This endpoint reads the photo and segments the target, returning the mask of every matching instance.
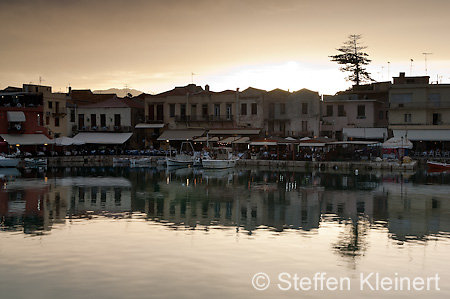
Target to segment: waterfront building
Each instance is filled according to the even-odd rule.
[[[386,140],[389,136],[387,128],[389,116],[389,92],[390,82],[381,82],[360,86],[354,86],[352,90],[341,92],[333,96],[324,95],[322,105],[322,116],[321,135],[341,140],[354,139],[378,140],[382,141]]]
[[[17,147],[21,147],[21,151],[36,151],[38,146],[43,146],[49,142],[49,135],[44,123],[43,109],[44,95],[51,94],[51,87],[31,84],[23,84],[23,88],[9,87],[0,92],[0,135],[2,139],[0,142],[0,152],[15,152]]]
[[[390,102],[390,110],[389,127],[393,132],[394,137],[403,137],[408,139],[413,142],[415,150],[447,150],[450,139],[450,84],[430,84],[429,80],[429,76],[409,77],[405,76],[405,73],[400,73],[399,77],[394,77],[394,82],[390,90],[389,96]]]
[[[111,98],[100,102],[76,107],[76,124],[78,133],[74,138],[90,143],[115,144],[121,144],[125,142],[129,139],[128,144],[132,149],[139,149],[144,147],[144,137],[142,131],[134,129],[136,125],[143,122],[144,118],[144,105],[139,99],[119,98],[115,96]]]

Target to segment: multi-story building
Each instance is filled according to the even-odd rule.
[[[108,138],[111,144],[119,144],[121,140],[127,141],[130,137],[129,144],[131,147],[136,149],[144,147],[143,140],[143,133],[139,130],[135,130],[135,126],[144,121],[144,105],[139,100],[135,99],[113,97],[107,100],[77,107],[76,112],[76,124],[79,134],[83,133],[82,139],[78,134],[76,138],[87,142],[88,143],[108,143]],[[106,136],[104,133],[110,133]]]
[[[319,93],[306,89],[302,89],[292,93],[289,98],[288,112],[290,121],[290,127],[287,135],[297,137],[318,137],[320,133],[321,107],[321,99]]]
[[[448,147],[447,145],[450,140],[450,84],[429,84],[429,76],[411,77],[406,77],[404,73],[400,73],[399,77],[394,77],[394,82],[390,90],[389,96],[390,100],[390,109],[389,128],[392,130],[395,137],[404,137],[413,142],[415,148],[432,149],[443,149]]]
[[[0,143],[0,151],[5,152],[16,150],[14,147],[20,146],[20,150],[32,152],[37,150],[36,146],[42,146],[46,144],[50,141],[48,137],[48,132],[43,123],[43,103],[44,95],[51,94],[51,87],[47,86],[34,85],[30,84],[24,84],[22,88],[9,87],[0,92],[0,134],[4,141]]]
[[[352,90],[339,93],[333,96],[324,96],[322,104],[322,114],[321,135],[341,140],[349,138],[356,139],[384,140],[388,137],[387,124],[389,116],[388,99],[390,82],[381,82],[368,85],[358,86],[354,86]]]

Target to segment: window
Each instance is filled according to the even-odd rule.
[[[53,108],[53,103],[54,102],[50,101],[48,103],[48,108],[51,109]]]
[[[246,103],[242,103],[241,106],[241,115],[247,115],[247,105]]]
[[[308,114],[308,103],[302,103],[302,114]]]
[[[203,104],[202,107],[202,116],[204,117],[208,116],[208,104]]]
[[[102,127],[106,127],[106,114],[100,114],[100,126]]]
[[[411,122],[411,114],[404,114],[404,122],[409,123]]]
[[[344,105],[338,105],[338,116],[341,117],[345,116],[345,114]]]
[[[59,113],[59,102],[55,102],[56,113]]]
[[[440,107],[441,99],[440,94],[429,94],[429,101],[432,107]]]
[[[79,114],[78,117],[78,122],[79,128],[83,128],[85,126],[84,119],[84,114]]]
[[[358,105],[357,108],[357,118],[365,118],[365,105]]]
[[[441,113],[433,113],[433,125],[438,125],[442,124],[441,117]]]
[[[279,130],[283,135],[285,132],[285,122],[281,121],[279,125],[281,126],[279,128],[281,129]]]
[[[190,116],[191,114],[191,119],[195,119],[195,118],[197,114],[197,104],[192,104],[191,107],[191,111]]]
[[[384,118],[384,111],[379,111],[379,118],[380,120]]]
[[[286,107],[285,103],[280,103],[280,113],[281,115],[285,115],[286,113]],[[285,130],[280,130],[283,131]]]
[[[148,107],[148,119],[149,121],[153,121],[154,119],[154,106],[153,104],[149,104]]]
[[[117,127],[121,126],[121,115],[119,114],[114,114],[114,125]]]
[[[274,130],[274,122],[273,121],[269,121],[268,124],[268,130],[269,132],[273,132]]]
[[[412,100],[412,94],[410,93],[402,93],[394,94],[396,93],[392,94],[391,93],[390,102],[392,103],[399,104],[410,103]]]
[[[257,115],[257,103],[252,103],[251,108],[252,115]]]
[[[275,118],[275,103],[269,103],[269,118],[273,118],[271,119]]]
[[[159,120],[163,120],[164,118],[164,108],[163,104],[159,104],[158,106],[157,104],[156,119]]]
[[[226,104],[226,118],[227,120],[231,120],[232,118],[232,105],[230,104]]]
[[[71,109],[70,112],[70,122],[75,122],[75,109]]]
[[[175,117],[175,104],[171,104],[170,103],[169,108],[170,117]]]
[[[302,121],[302,131],[305,132],[308,130],[308,121]]]
[[[386,117],[384,118],[389,119],[389,111],[386,111]]]
[[[326,108],[326,112],[327,110],[326,116],[329,117],[333,116],[333,105],[327,105]]]
[[[49,125],[50,121],[50,118],[48,117],[46,117],[45,121],[46,125]]]
[[[186,115],[186,104],[180,104],[180,113],[181,117],[185,117]]]
[[[91,114],[91,127],[95,127],[97,126],[96,115],[97,114]]]
[[[55,117],[54,121],[55,119],[55,127],[59,127],[60,126],[60,122],[59,117]]]
[[[214,104],[214,116],[216,117],[220,117],[220,104]]]

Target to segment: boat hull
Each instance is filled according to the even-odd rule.
[[[15,158],[0,158],[0,167],[15,167],[19,164],[20,160],[21,159]]]
[[[236,160],[224,160],[208,159],[204,159],[203,158],[202,163],[203,168],[212,169],[220,169],[231,168],[235,166],[236,164]]]
[[[166,165],[170,167],[171,166],[186,166],[186,167],[193,164],[195,162],[191,160],[191,161],[178,160],[173,158],[167,158],[166,163]]]
[[[450,164],[437,162],[429,161],[427,161],[427,165],[429,170],[437,171],[441,171],[450,170]]]

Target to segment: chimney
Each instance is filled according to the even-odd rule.
[[[210,91],[210,86],[209,85],[205,85],[205,91],[208,92]]]
[[[402,78],[406,77],[405,76],[405,72],[400,72],[399,76]]]

